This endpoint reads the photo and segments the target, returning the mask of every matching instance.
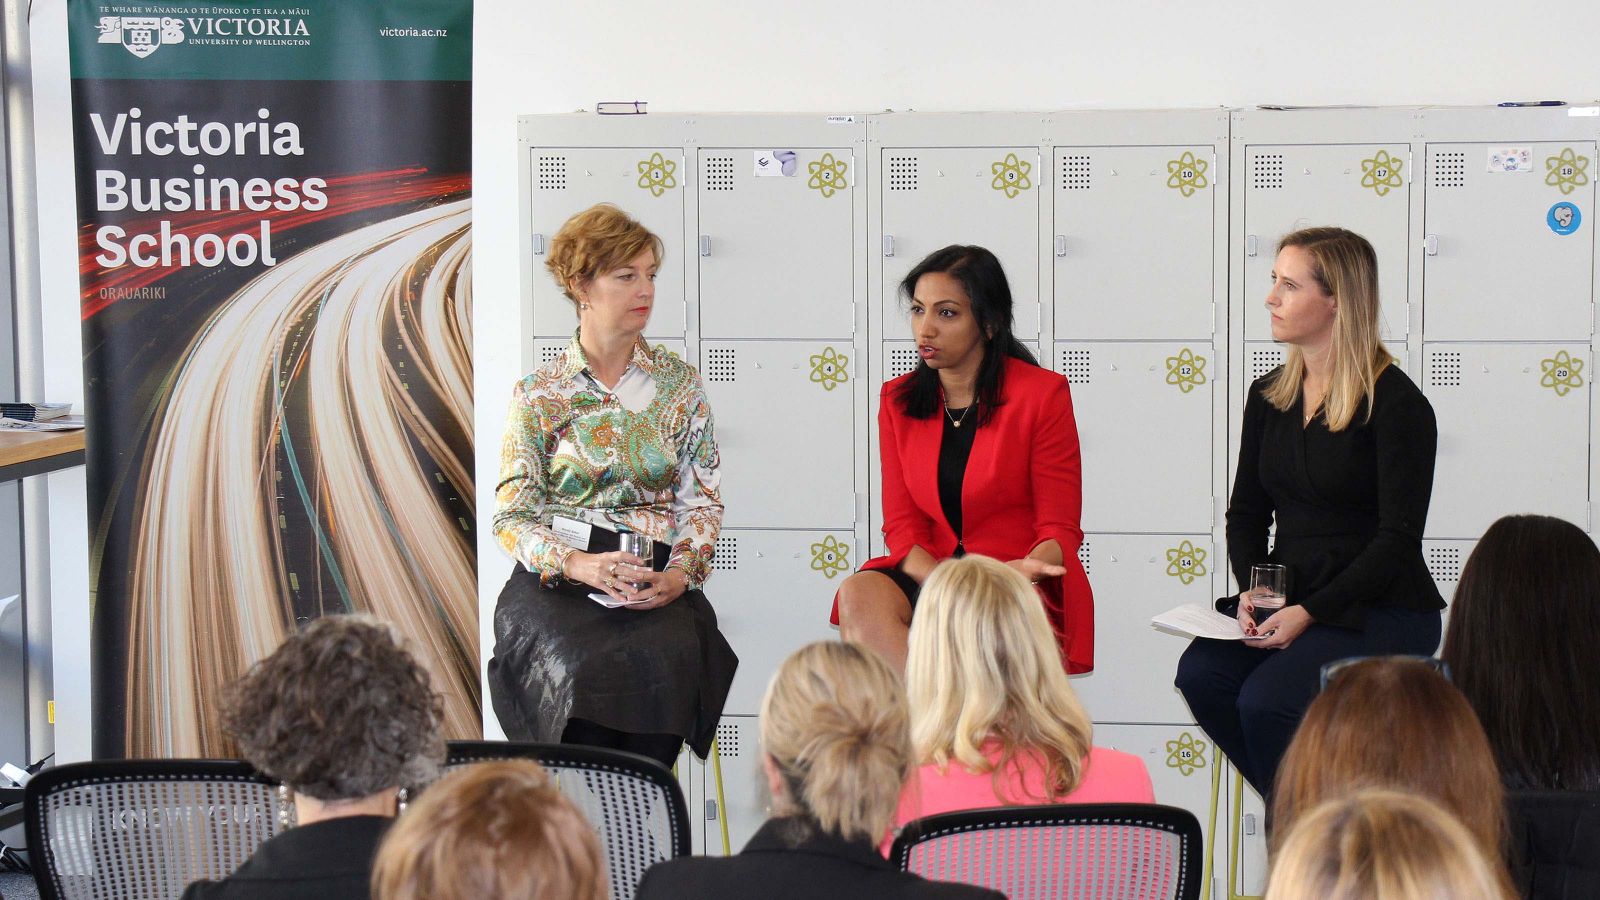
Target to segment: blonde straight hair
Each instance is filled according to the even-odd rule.
[[[1486,854],[1468,829],[1432,800],[1393,790],[1368,790],[1318,806],[1295,824],[1272,868],[1265,900],[1505,900],[1513,896],[1505,869],[1499,858]]]
[[[1093,729],[1067,678],[1053,632],[1035,588],[1017,570],[988,557],[971,555],[941,563],[924,584],[910,632],[907,669],[908,695],[913,712],[912,739],[918,763],[946,766],[954,759],[972,772],[994,772],[997,797],[1001,794],[1001,774],[1016,765],[1021,754],[1036,753],[1044,760],[1046,797],[999,797],[1006,802],[1049,802],[1069,794],[1080,784]],[[982,752],[985,742],[996,741],[1002,754],[995,765]]]
[[[1328,429],[1334,433],[1347,428],[1364,406],[1369,420],[1376,379],[1394,359],[1379,336],[1379,303],[1377,258],[1371,243],[1359,234],[1337,227],[1315,227],[1292,232],[1279,241],[1278,252],[1287,247],[1299,247],[1311,257],[1313,276],[1319,287],[1337,301],[1331,347],[1331,378],[1322,405]],[[1306,369],[1301,349],[1291,346],[1280,374],[1263,391],[1264,398],[1279,412],[1290,410],[1300,397]]]
[[[780,814],[799,813],[815,821],[822,830],[847,839],[879,840],[893,822],[900,791],[911,769],[909,725],[902,679],[874,652],[854,643],[826,641],[809,644],[785,659],[769,683],[760,709],[760,733],[764,752],[771,756],[783,775],[793,809],[779,809]]]

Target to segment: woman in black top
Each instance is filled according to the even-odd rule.
[[[1198,723],[1258,791],[1267,795],[1294,730],[1318,690],[1322,665],[1341,658],[1394,653],[1432,655],[1439,642],[1443,601],[1422,559],[1421,538],[1431,492],[1438,432],[1431,406],[1413,382],[1397,368],[1378,337],[1377,259],[1369,241],[1342,228],[1312,228],[1289,234],[1280,244],[1267,301],[1274,339],[1290,345],[1286,364],[1252,383],[1243,418],[1238,467],[1227,516],[1228,557],[1237,582],[1248,589],[1253,565],[1272,562],[1289,568],[1288,605],[1256,626],[1251,591],[1218,601],[1218,609],[1236,615],[1247,638],[1242,641],[1195,639],[1179,663],[1176,681]],[[1268,551],[1268,529],[1276,524],[1275,545]]]

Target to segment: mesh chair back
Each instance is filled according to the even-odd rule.
[[[27,784],[25,803],[27,836],[42,900],[166,900],[179,897],[189,882],[226,877],[252,854],[261,843],[293,824],[293,810],[274,782],[245,763],[231,760],[124,760],[65,765],[40,773]]]
[[[530,758],[548,769],[562,793],[576,805],[596,828],[608,865],[611,897],[618,900],[631,899],[646,869],[658,862],[690,853],[687,809],[680,787],[671,772],[653,760],[627,752],[572,745],[530,743],[450,741],[448,765],[452,767],[490,760]]]
[[[936,880],[962,882],[998,890],[1012,900],[1091,898],[1095,900],[1195,900],[1200,896],[1203,844],[1200,823],[1187,810],[1150,804],[1065,804],[984,809],[934,815],[908,823],[894,842],[891,857],[900,868]]]

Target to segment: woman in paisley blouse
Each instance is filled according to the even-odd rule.
[[[579,328],[566,349],[516,384],[503,448],[493,527],[502,546],[519,564],[501,592],[495,614],[495,653],[488,666],[491,701],[509,738],[623,748],[672,764],[685,740],[703,758],[709,748],[737,662],[702,591],[722,518],[718,456],[707,399],[697,372],[676,355],[641,338],[653,307],[655,274],[663,253],[661,240],[615,206],[601,203],[569,219],[552,240],[546,266],[576,307]],[[619,529],[642,534],[654,541],[653,564],[616,548]]]

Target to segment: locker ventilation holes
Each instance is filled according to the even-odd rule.
[[[732,348],[708,348],[706,352],[705,378],[713,382],[735,382],[737,373],[736,358],[736,350]]]
[[[1060,352],[1059,369],[1073,385],[1088,385],[1091,380],[1091,351],[1086,349],[1064,349]]]
[[[1462,362],[1462,356],[1460,352],[1446,351],[1433,353],[1428,374],[1428,385],[1434,387],[1457,387],[1461,385]]]
[[[717,726],[715,736],[718,746],[719,753],[724,760],[740,755],[740,731],[737,725],[724,723]]]
[[[919,360],[918,352],[914,349],[890,349],[889,354],[888,380],[908,373],[915,369]]]
[[[1080,544],[1077,555],[1087,577],[1090,573],[1090,561],[1091,557],[1089,540],[1086,538]]]
[[[912,191],[917,189],[919,185],[919,167],[918,158],[913,156],[890,156],[889,165],[888,190],[893,191]]]
[[[1435,546],[1426,549],[1425,554],[1427,567],[1435,580],[1441,582],[1452,583],[1460,581],[1463,564],[1459,547],[1447,547]]]
[[[1092,186],[1091,175],[1091,157],[1083,155],[1073,155],[1062,158],[1061,175],[1061,185],[1063,189],[1072,190],[1087,190]]]
[[[1281,189],[1284,184],[1284,157],[1280,154],[1264,154],[1256,157],[1253,162],[1251,177],[1251,187],[1258,189]]]
[[[710,567],[715,571],[730,571],[738,569],[738,541],[737,537],[722,534],[717,537],[714,544],[714,553]]]
[[[734,175],[734,158],[730,156],[713,156],[706,159],[704,176],[706,191],[731,191],[735,190]]]
[[[537,162],[537,187],[541,190],[565,190],[567,186],[567,173],[566,158],[559,156],[539,156]]]
[[[1466,154],[1462,151],[1437,152],[1433,159],[1431,184],[1434,188],[1465,187]]]
[[[1250,355],[1250,376],[1252,380],[1262,377],[1284,363],[1286,355],[1282,349],[1269,349],[1253,350]]]

